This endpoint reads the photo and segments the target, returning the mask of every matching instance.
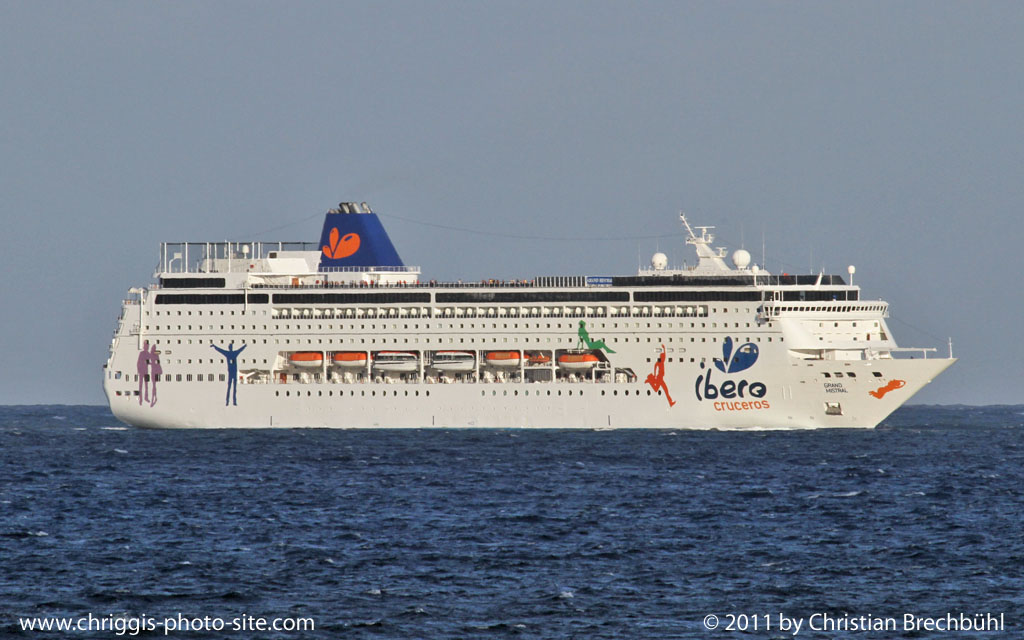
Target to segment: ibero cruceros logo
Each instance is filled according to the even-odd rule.
[[[763,382],[729,378],[717,384],[712,381],[712,370],[702,362],[700,366],[704,372],[698,376],[695,382],[695,392],[698,401],[715,400],[713,408],[717,411],[739,411],[771,408],[769,402],[763,399],[767,392],[767,387]],[[756,363],[759,353],[758,347],[752,343],[744,344],[734,351],[734,344],[731,337],[726,337],[723,342],[723,357],[714,359],[715,368],[726,374],[735,374],[749,369]]]

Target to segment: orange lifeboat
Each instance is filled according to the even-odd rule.
[[[567,353],[558,357],[558,367],[568,370],[585,370],[593,368],[599,361],[598,357],[591,353]]]
[[[348,368],[365,368],[368,356],[366,352],[336,352],[332,357],[332,362],[337,366]]]
[[[290,355],[288,359],[290,364],[294,366],[306,368],[318,368],[322,366],[324,359],[323,354],[318,352],[297,352]]]
[[[487,363],[493,366],[502,367],[514,367],[519,366],[520,360],[520,354],[516,351],[496,351],[494,352],[488,352],[485,356]]]

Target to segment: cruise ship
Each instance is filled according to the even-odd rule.
[[[687,243],[697,252],[694,265],[671,269],[663,252],[634,275],[539,276],[521,280],[423,281],[420,267],[405,266],[378,217],[366,203],[344,202],[326,214],[319,242],[163,242],[153,284],[128,290],[103,370],[105,395],[116,418],[135,426],[165,428],[574,428],[753,429],[872,428],[953,363],[954,357],[935,357],[935,348],[899,348],[887,324],[888,303],[862,297],[860,289],[837,274],[773,274],[751,263],[750,252],[713,246],[713,227],[694,227],[680,214]]]

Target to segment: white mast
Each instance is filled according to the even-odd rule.
[[[688,234],[687,243],[695,247],[699,261],[693,271],[724,272],[732,271],[725,261],[726,249],[722,247],[715,250],[711,246],[715,236],[708,231],[714,228],[713,226],[701,226],[695,227],[700,231],[700,235],[696,234],[688,222],[684,213],[680,211],[680,218]]]

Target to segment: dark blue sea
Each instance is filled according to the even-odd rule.
[[[102,407],[35,406],[0,408],[0,637],[63,638],[165,637],[180,638],[1023,638],[1024,630],[1024,407],[906,407],[875,430],[768,432],[438,430],[434,431],[161,431],[124,428]],[[948,628],[950,621],[1002,615],[1002,631],[904,630],[906,613]],[[26,619],[86,620],[84,631],[22,631]],[[870,630],[871,619],[899,621],[897,631]],[[313,630],[279,630],[299,619],[313,620]],[[822,628],[826,620],[847,621],[845,631]],[[251,630],[257,617],[280,629]],[[780,627],[784,620],[803,622],[798,633]]]

